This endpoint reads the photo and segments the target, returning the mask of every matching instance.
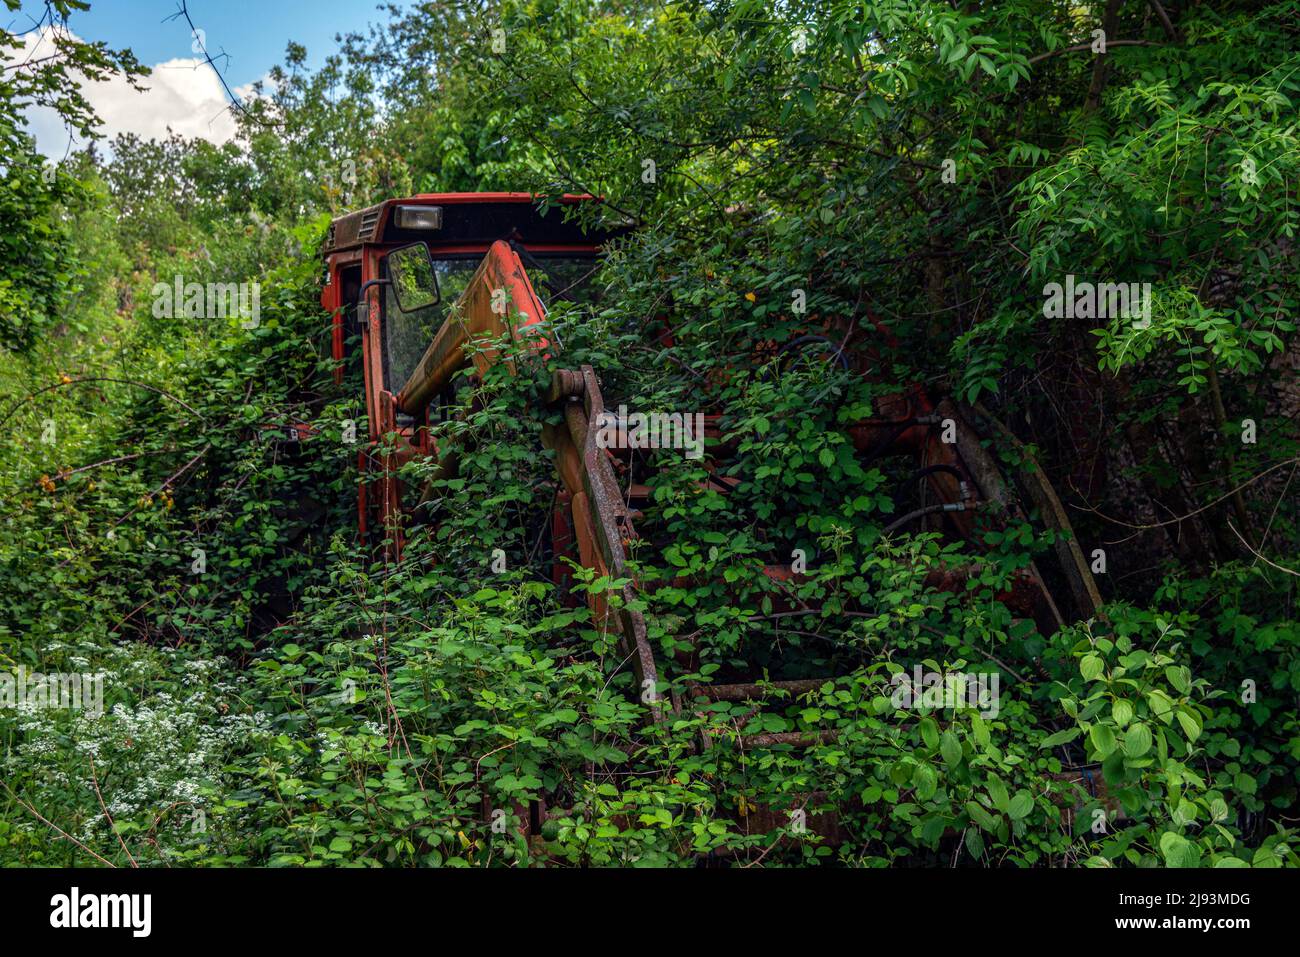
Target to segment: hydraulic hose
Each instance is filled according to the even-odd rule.
[[[905,514],[884,528],[882,534],[888,534],[916,519],[926,515],[943,512],[960,512],[976,508],[977,504],[968,505],[965,501],[960,502],[937,504],[919,508]]]

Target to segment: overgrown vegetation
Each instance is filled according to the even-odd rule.
[[[421,3],[397,12],[310,72],[300,47],[240,112],[233,144],[119,138],[46,168],[17,119],[37,101],[86,126],[84,103],[50,94],[81,70],[140,70],[130,54],[72,45],[52,64],[0,66],[0,426],[0,662],[7,671],[102,673],[106,713],[0,708],[0,862],[7,864],[550,865],[692,864],[706,854],[743,863],[881,866],[1293,866],[1300,746],[1297,521],[1300,344],[1296,340],[1298,3],[1141,3],[650,3],[549,0],[529,3]],[[498,367],[439,429],[467,448],[456,478],[439,480],[398,564],[356,540],[356,428],[366,434],[360,381],[335,385],[319,288],[319,244],[331,215],[415,191],[591,192],[639,227],[617,242],[599,276],[600,302],[551,315],[565,352],[512,378]],[[597,368],[607,401],[720,414],[732,495],[707,484],[704,463],[660,451],[632,558],[651,638],[668,671],[664,697],[746,668],[828,681],[763,709],[723,701],[653,726],[614,641],[554,590],[544,547],[554,465],[540,441],[550,369]],[[960,402],[983,423],[1005,474],[1025,484],[1040,467],[1064,500],[1085,555],[1104,549],[1103,609],[1045,635],[1000,600],[1031,557],[1050,567],[1054,534],[1036,513],[956,542],[933,526],[884,532],[919,496],[909,470],[855,451],[847,431],[909,382]],[[1044,315],[1042,290],[1066,278],[1152,284],[1151,323]],[[187,281],[262,282],[260,322],[156,317],[152,287]],[[997,709],[897,707],[890,678],[918,666],[998,675]],[[797,732],[821,737],[814,747],[735,748],[737,734]],[[810,558],[806,577],[777,584],[761,570],[800,547]],[[788,810],[837,813],[840,842],[798,828]],[[976,563],[980,569],[956,592],[926,584],[929,572]],[[518,831],[540,801],[549,817],[530,843]],[[575,593],[617,585],[575,571]],[[842,341],[870,368],[833,361]],[[1090,50],[1097,28],[1112,42],[1104,57]],[[777,830],[751,824],[775,809]]]

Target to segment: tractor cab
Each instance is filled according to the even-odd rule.
[[[369,440],[359,458],[364,473],[377,471],[376,451],[383,436],[397,433],[398,449],[382,468],[386,475],[416,454],[434,454],[428,435],[429,407],[436,395],[417,394],[409,385],[422,379],[416,372],[428,355],[452,308],[476,279],[491,273],[489,259],[508,257],[514,268],[496,272],[492,285],[509,286],[513,309],[530,310],[539,321],[553,301],[587,298],[603,245],[616,233],[605,229],[586,231],[560,207],[595,201],[590,197],[565,195],[542,210],[536,197],[527,193],[424,194],[387,201],[333,220],[323,245],[326,270],[320,303],[331,315],[331,351],[336,362],[335,380],[342,383],[346,369],[362,369]],[[363,533],[368,523],[365,480],[359,505]],[[384,482],[383,498],[402,494],[399,486]],[[403,503],[384,501],[379,510],[384,516]]]

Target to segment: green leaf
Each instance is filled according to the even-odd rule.
[[[1110,755],[1115,749],[1115,732],[1111,730],[1109,724],[1094,724],[1088,732],[1088,738],[1099,755],[1104,758]]]
[[[1072,741],[1078,737],[1081,733],[1080,729],[1076,727],[1056,732],[1048,736],[1040,743],[1039,747],[1043,749],[1052,747]]]
[[[1012,821],[1024,819],[1031,811],[1034,804],[1032,795],[1026,790],[1020,789],[1011,800],[1007,812]]]
[[[1176,713],[1177,720],[1188,738],[1190,742],[1195,742],[1200,736],[1202,729],[1202,724],[1199,716],[1187,709],[1179,709]]]
[[[1262,846],[1255,851],[1252,860],[1252,866],[1259,868],[1277,868],[1282,866],[1282,862],[1277,857],[1272,847],[1268,846]]]
[[[927,717],[921,720],[920,725],[920,730],[922,738],[927,747],[934,748],[938,746],[939,742],[939,733],[937,724],[933,718]]]
[[[940,737],[940,751],[945,763],[954,768],[960,763],[962,756],[962,747],[957,737],[951,730],[945,730]]]
[[[1088,654],[1080,661],[1080,671],[1084,679],[1089,681],[1097,679],[1104,672],[1104,662],[1100,656],[1093,654]]]
[[[1185,695],[1189,693],[1191,689],[1191,679],[1189,669],[1184,666],[1170,666],[1165,669],[1165,676],[1170,683],[1176,690]]]
[[[981,828],[986,831],[991,832],[995,830],[997,825],[997,820],[984,808],[976,802],[971,801],[966,803],[966,808],[972,820]]]
[[[938,776],[934,768],[927,764],[920,764],[913,775],[913,783],[916,789],[916,796],[922,800],[927,800],[933,797],[937,790]]]
[[[1171,698],[1163,692],[1157,689],[1152,689],[1147,694],[1148,703],[1153,713],[1166,724],[1170,724],[1173,719],[1173,703]]]
[[[1173,868],[1186,868],[1198,866],[1201,855],[1199,847],[1181,835],[1173,831],[1166,831],[1159,840],[1159,846],[1167,866]]]
[[[1153,741],[1151,733],[1147,725],[1140,723],[1136,723],[1129,728],[1125,734],[1123,744],[1123,748],[1126,755],[1131,758],[1137,758],[1146,754],[1151,748]]]
[[[988,791],[994,805],[998,810],[1006,812],[1009,806],[1009,798],[1007,789],[1004,783],[996,775],[990,775],[987,784]]]
[[[1216,823],[1225,820],[1229,817],[1230,812],[1226,802],[1221,796],[1214,796],[1210,802],[1210,812],[1211,820]]]

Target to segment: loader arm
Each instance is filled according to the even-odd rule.
[[[472,342],[482,343],[484,351],[473,355],[473,361],[480,374],[496,363],[498,356],[493,344],[508,332],[513,339],[532,336],[531,347],[540,353],[548,343],[537,334],[541,330],[545,312],[519,257],[507,242],[497,240],[491,247],[396,398],[396,407],[409,415],[419,416],[434,396],[446,389],[455,373],[471,362],[464,348]],[[506,359],[507,366],[513,372],[513,361]]]

